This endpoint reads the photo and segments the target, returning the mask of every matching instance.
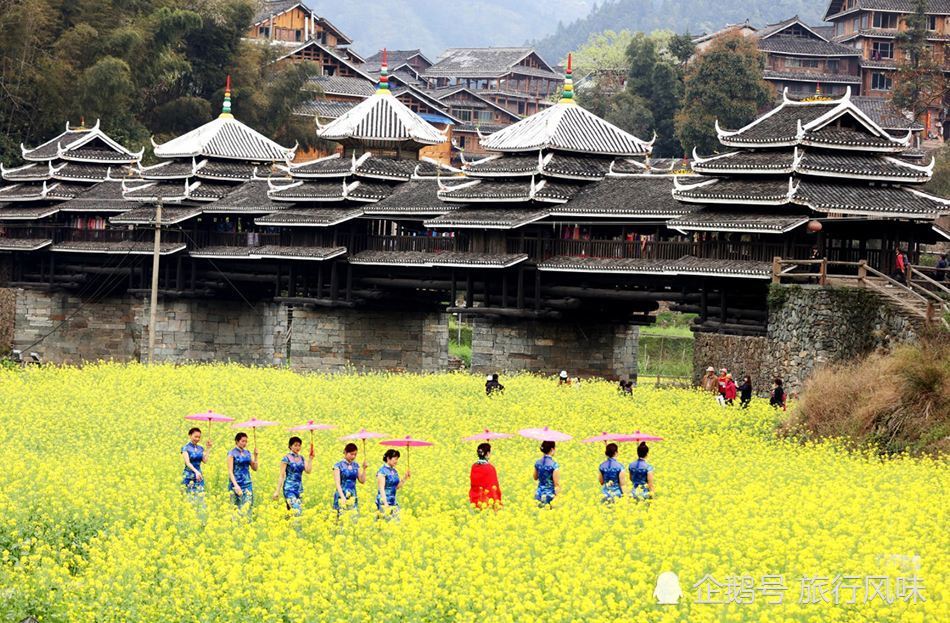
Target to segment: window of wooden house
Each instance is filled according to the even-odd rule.
[[[472,121],[472,109],[456,109],[455,113],[458,118],[463,121]]]
[[[493,120],[493,116],[491,112],[492,111],[482,110],[478,112],[477,118],[479,122],[484,123],[489,123]]]
[[[927,17],[927,29],[931,31],[936,31],[937,29],[938,17],[932,15]]]
[[[786,59],[786,67],[807,68],[815,68],[815,69],[819,67],[819,61],[816,59],[810,59],[794,58],[795,57]]]
[[[894,47],[892,42],[884,42],[876,41],[872,43],[872,57],[876,59],[892,59],[894,56]]]
[[[861,26],[862,30],[865,30],[869,28],[870,19],[870,15],[866,13],[862,15],[861,22]]]
[[[466,146],[466,137],[464,136],[458,136],[458,144],[460,148],[464,150]]]
[[[875,12],[873,15],[873,24],[874,28],[887,29],[893,29],[897,28],[897,15],[892,13]]]
[[[874,72],[871,76],[871,89],[878,91],[890,91],[892,88],[892,79],[882,72]]]
[[[263,38],[269,38],[270,36],[270,30],[269,26],[260,26],[258,29],[259,36]]]
[[[826,61],[827,65],[827,71],[830,73],[837,73],[839,69],[839,61],[836,59],[829,59]]]
[[[294,31],[295,41],[300,42],[302,41],[303,37],[303,31],[299,29],[298,29]]]

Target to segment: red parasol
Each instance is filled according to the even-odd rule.
[[[233,418],[220,414],[216,413],[211,410],[204,413],[198,413],[185,416],[185,420],[202,421],[207,422],[209,426],[208,437],[209,446],[210,448],[211,436],[211,424],[214,422],[232,422]]]
[[[652,442],[665,440],[661,437],[642,432],[638,430],[634,434],[622,435],[615,441],[626,442],[637,442],[635,443],[650,441]]]
[[[484,432],[471,436],[463,438],[463,441],[490,441],[500,439],[505,439],[513,437],[514,435],[490,431],[489,429],[484,429]]]
[[[573,439],[573,437],[567,434],[551,429],[548,426],[543,428],[535,428],[523,429],[519,431],[519,434],[527,438],[542,441],[552,441],[556,442],[561,441],[567,441]]]
[[[431,442],[412,438],[411,436],[406,436],[406,437],[381,441],[380,444],[386,446],[405,447],[407,450],[406,456],[407,470],[409,467],[409,457],[408,448],[413,447],[425,447],[435,445]]]
[[[250,427],[252,430],[255,452],[257,450],[256,441],[256,428],[261,427],[278,426],[278,422],[259,420],[253,417],[251,420],[244,422],[232,424],[232,428],[245,428]]]
[[[314,420],[310,420],[305,424],[290,428],[290,431],[308,431],[311,433],[310,438],[310,442],[311,454],[314,448],[313,435],[313,431],[333,430],[335,426],[327,424],[314,423]]]
[[[340,438],[340,440],[352,441],[359,440],[363,442],[363,450],[364,460],[366,460],[365,443],[367,439],[384,438],[390,436],[385,433],[373,432],[369,431],[364,428],[362,428],[355,433]]]
[[[582,440],[583,443],[606,442],[604,443],[612,442],[625,441],[628,435],[617,434],[602,432],[600,435]]]

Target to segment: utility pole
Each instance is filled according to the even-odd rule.
[[[157,310],[158,294],[160,247],[161,237],[162,205],[162,200],[158,199],[156,210],[152,270],[149,323],[148,350],[148,356],[147,361],[150,366],[153,362],[155,343],[155,327],[157,320]]]

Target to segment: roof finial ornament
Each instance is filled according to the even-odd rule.
[[[383,47],[382,54],[382,58],[380,68],[380,75],[376,93],[380,95],[391,94],[389,82],[388,69],[388,62],[387,49]]]
[[[229,73],[227,76],[222,111],[218,118],[233,118],[231,110],[231,77]]]
[[[574,91],[572,75],[572,53],[568,53],[564,84],[561,97],[559,101],[560,104],[574,104]]]

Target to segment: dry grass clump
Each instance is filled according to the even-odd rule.
[[[805,384],[797,408],[783,425],[781,432],[787,435],[799,434],[806,438],[834,437],[848,439],[859,445],[873,445],[885,454],[908,452],[915,454],[938,454],[950,451],[950,339],[943,334],[924,337],[918,344],[902,346],[890,353],[876,353],[853,363],[831,366],[817,370]]]

